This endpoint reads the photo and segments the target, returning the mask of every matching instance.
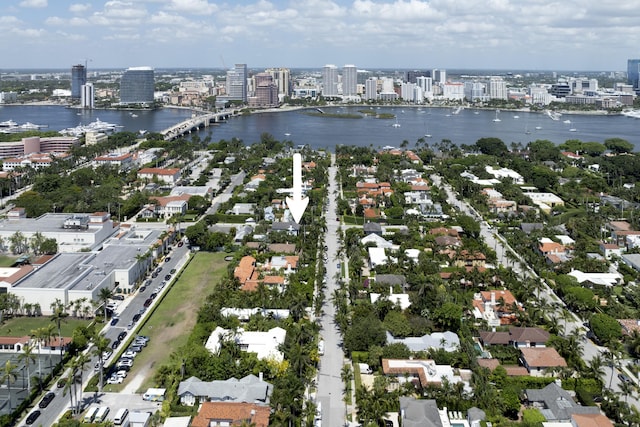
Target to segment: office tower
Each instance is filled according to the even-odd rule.
[[[365,99],[368,100],[376,100],[377,98],[377,87],[378,79],[374,77],[370,77],[372,78],[367,79],[365,83]]]
[[[405,77],[404,81],[408,83],[417,83],[417,79],[421,77],[430,77],[429,72],[416,70],[412,70],[410,71],[406,71],[405,73]]]
[[[270,68],[265,70],[265,72],[271,75],[278,88],[278,92],[280,95],[289,96],[291,93],[291,76],[290,69],[286,68]]]
[[[628,62],[627,74],[628,84],[633,86],[634,90],[638,91],[640,88],[640,59],[629,59]]]
[[[507,95],[507,91],[506,82],[500,77],[495,76],[490,78],[489,83],[489,91],[488,95],[490,99],[501,99],[505,100],[509,97]]]
[[[71,72],[71,95],[72,99],[80,99],[81,97],[82,85],[86,84],[87,77],[86,66],[78,64],[73,66]]]
[[[92,83],[88,83],[82,86],[81,97],[81,102],[80,104],[82,108],[86,108],[93,109],[94,107],[94,97],[95,99],[94,91],[94,87]]]
[[[154,99],[155,82],[154,77],[154,70],[150,67],[131,67],[126,70],[121,79],[120,86],[120,103],[125,104],[138,104],[153,103]]]
[[[355,65],[345,65],[343,68],[342,82],[342,86],[343,96],[357,96],[357,69]]]
[[[431,76],[433,80],[434,84],[435,83],[443,84],[446,83],[446,70],[444,70],[434,69]]]
[[[227,71],[226,90],[228,99],[233,100],[238,100],[247,103],[247,64],[235,64],[234,68]]]
[[[323,86],[322,94],[326,97],[337,96],[338,94],[338,68],[334,65],[325,65],[322,70]]]
[[[267,73],[259,73],[254,76],[255,86],[255,96],[250,99],[250,105],[258,107],[272,107],[278,105],[278,88],[271,74]]]

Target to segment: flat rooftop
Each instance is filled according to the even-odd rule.
[[[71,233],[79,233],[94,234],[101,230],[100,224],[93,224],[99,226],[86,229],[68,229],[62,228],[65,220],[75,215],[91,215],[87,214],[57,213],[48,213],[36,218],[25,218],[6,220],[0,220],[0,233],[13,233],[19,231],[33,233],[37,232],[46,233],[64,232]]]

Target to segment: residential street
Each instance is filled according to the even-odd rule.
[[[544,280],[539,277],[526,263],[513,248],[484,221],[473,208],[465,202],[458,199],[450,185],[441,183],[441,177],[433,174],[431,178],[435,184],[444,189],[447,195],[447,203],[458,207],[461,212],[473,217],[481,223],[481,234],[487,245],[495,250],[499,262],[509,267],[520,277],[526,276],[542,281],[543,287],[541,291],[540,298],[544,300],[549,304],[548,315],[561,319],[560,307],[568,311],[566,306],[562,301],[553,291]],[[571,313],[574,320],[566,323],[564,334],[568,335],[575,330],[579,330],[582,337],[583,359],[587,364],[598,354],[604,359],[604,354],[608,351],[605,347],[601,347],[585,337],[586,329],[583,324],[584,320],[580,319],[575,313]],[[637,384],[633,375],[624,367],[630,360],[620,361],[621,370],[603,364],[604,374],[602,378],[605,386],[610,388],[617,393],[621,393],[620,385],[622,381],[618,377],[618,373],[623,372]],[[640,411],[640,401],[637,396],[627,396],[626,401]],[[509,262],[510,258],[505,255],[509,251],[523,262]],[[561,326],[565,326],[565,321],[560,321]]]
[[[338,231],[340,224],[336,219],[336,212],[337,200],[336,193],[337,187],[336,178],[335,155],[332,155],[332,165],[329,169],[328,209],[325,215],[326,219],[327,230],[324,243],[328,248],[327,252],[328,260],[326,264],[327,276],[327,283],[325,291],[325,299],[321,321],[321,338],[324,342],[324,354],[321,358],[318,376],[318,383],[316,403],[321,406],[322,421],[320,425],[335,427],[345,425],[346,406],[343,399],[343,392],[344,388],[341,377],[341,369],[345,361],[344,358],[340,333],[334,321],[335,310],[332,300],[333,291],[339,287],[336,281],[336,276],[340,271],[337,259],[339,247]]]

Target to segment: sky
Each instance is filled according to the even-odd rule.
[[[401,69],[464,69],[626,71],[627,59],[640,57],[640,8],[634,0],[245,0],[86,0],[81,2],[64,0],[1,0],[0,5],[0,69],[43,68],[66,68],[86,61],[89,69],[118,68],[149,66],[156,68],[232,68],[234,63],[246,63],[249,68],[267,67],[320,68],[326,64],[354,64],[360,69],[396,68]]]

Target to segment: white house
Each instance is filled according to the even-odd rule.
[[[391,286],[390,290],[390,294],[388,296],[386,295],[375,293],[371,293],[370,296],[371,303],[373,304],[381,298],[386,298],[394,304],[399,305],[402,310],[404,310],[410,307],[411,303],[409,298],[409,294],[402,293],[398,294],[393,294],[393,289]]]
[[[579,270],[573,270],[567,275],[574,277],[581,284],[585,282],[589,282],[596,285],[601,285],[605,286],[610,287],[617,285],[621,283],[623,279],[622,275],[618,273],[585,273]]]
[[[257,354],[258,359],[262,360],[267,359],[271,359],[280,362],[284,360],[284,355],[279,349],[280,345],[283,344],[286,336],[286,330],[279,327],[273,328],[266,332],[260,332],[246,331],[240,328],[235,334],[232,330],[227,330],[217,326],[216,329],[212,332],[205,345],[206,348],[213,353],[218,353],[221,345],[221,341],[225,339],[232,339],[238,344],[241,350]]]

